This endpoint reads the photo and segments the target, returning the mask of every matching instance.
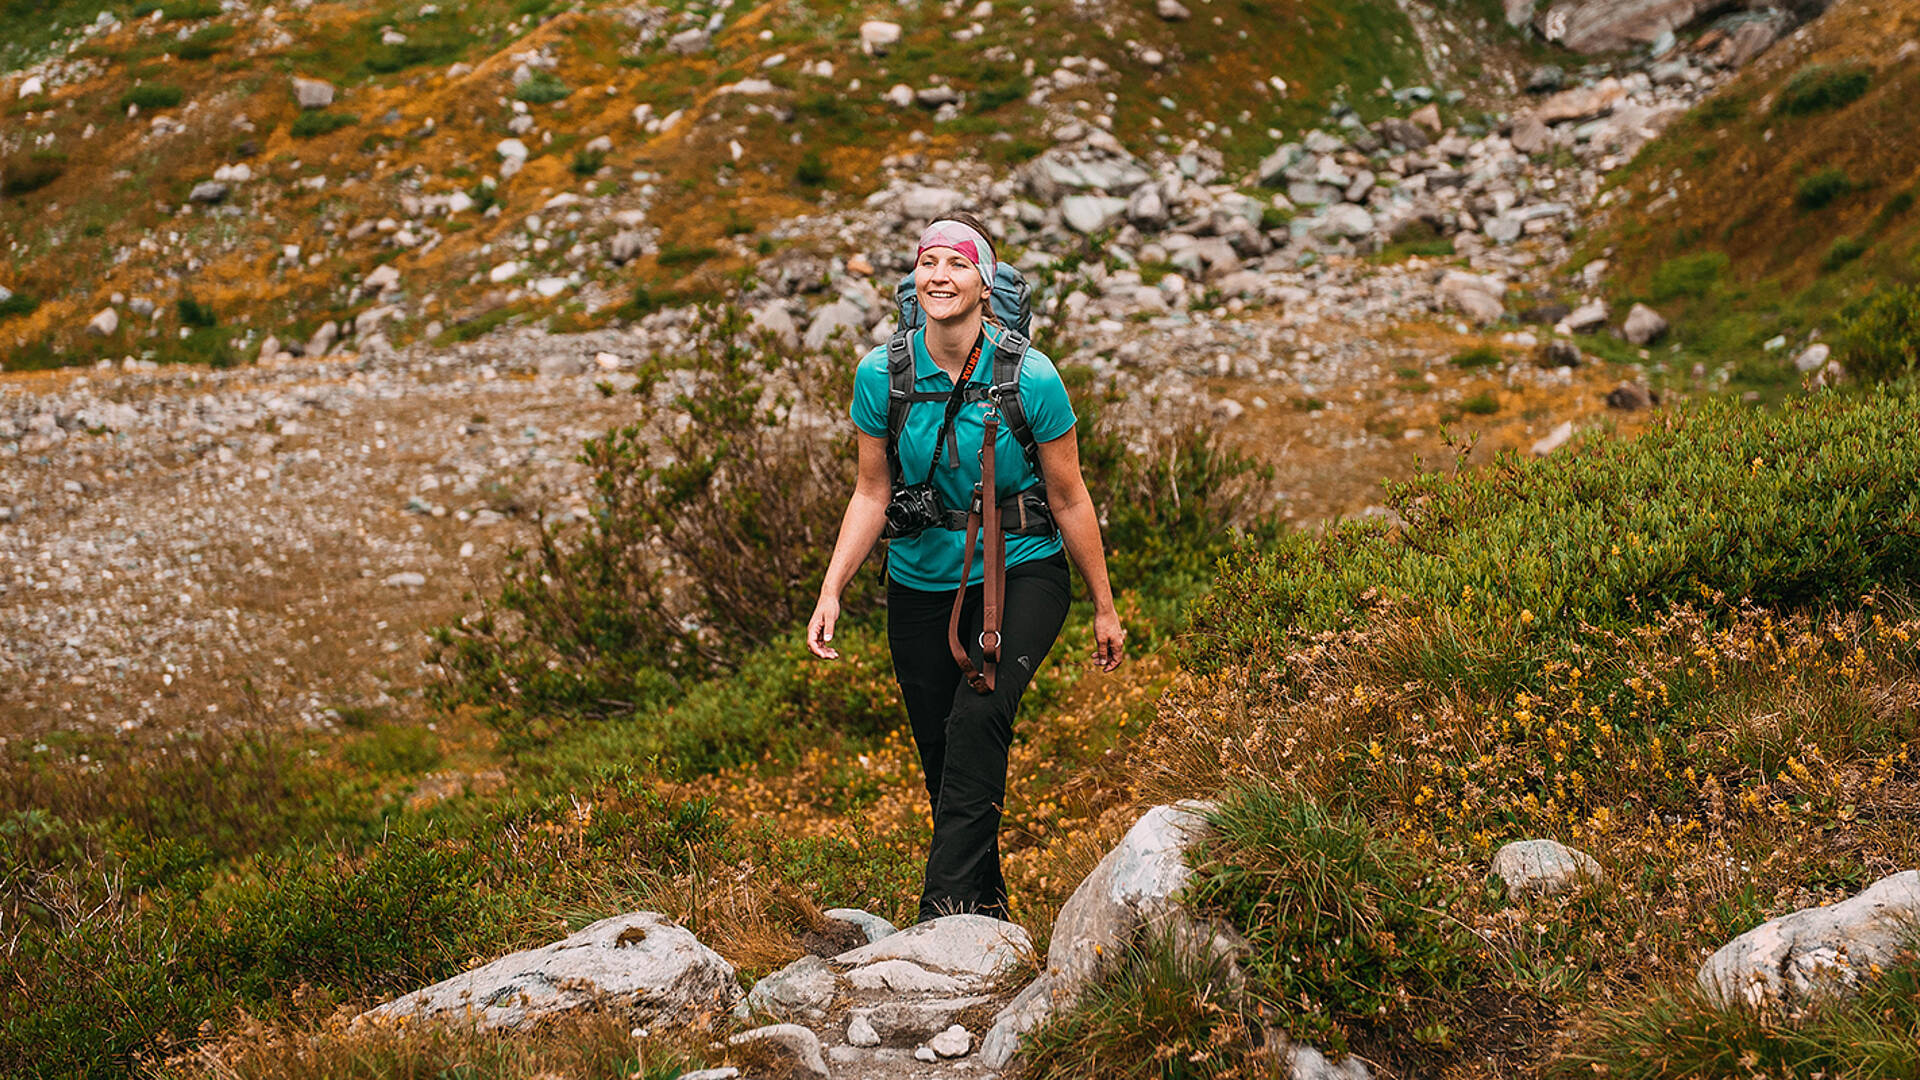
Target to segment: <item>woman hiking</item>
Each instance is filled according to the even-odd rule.
[[[815,656],[838,659],[831,644],[845,586],[883,534],[891,538],[886,558],[888,638],[895,672],[925,775],[934,824],[918,919],[965,912],[1008,918],[1007,895],[997,844],[1014,719],[1023,691],[1062,628],[1070,601],[1069,554],[1085,580],[1095,605],[1093,663],[1106,672],[1121,665],[1124,636],[1113,602],[1096,514],[1081,474],[1072,406],[1053,362],[995,316],[989,298],[997,267],[994,250],[979,219],[960,212],[929,224],[917,246],[912,288],[926,322],[867,354],[857,369],[850,415],[858,431],[858,476],[807,632]]]

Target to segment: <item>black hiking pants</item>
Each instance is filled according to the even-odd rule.
[[[1001,650],[993,692],[982,695],[966,684],[948,646],[948,627],[955,591],[923,591],[888,580],[888,635],[894,667],[923,767],[932,810],[933,830],[919,914],[920,921],[963,911],[1007,918],[1007,890],[1000,866],[997,834],[1005,799],[1009,749],[1015,713],[1026,686],[1061,630],[1071,601],[1067,556],[1064,552],[1007,568]],[[978,668],[983,587],[967,587],[961,618],[961,636]]]

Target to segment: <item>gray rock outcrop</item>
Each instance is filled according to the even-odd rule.
[[[683,928],[654,912],[637,912],[601,920],[559,941],[540,948],[518,952],[394,1000],[361,1014],[361,1019],[435,1018],[469,1020],[484,1029],[518,1029],[546,1016],[590,1006],[614,1009],[641,1022],[692,1022],[727,1011],[740,993],[732,966]]]
[[[1853,897],[1830,906],[1806,908],[1759,925],[1718,949],[1698,970],[1700,988],[1723,1005],[1757,1008],[1796,1007],[1824,994],[1846,995],[1877,967],[1889,966],[1913,946],[1920,931],[1920,871],[1909,870],[1882,879]]]
[[[1143,930],[1175,931],[1192,921],[1175,899],[1192,877],[1185,852],[1205,835],[1208,804],[1190,802],[1151,808],[1080,884],[1056,918],[1049,948],[1047,970],[1000,1012],[980,1044],[979,1059],[990,1068],[1002,1068],[1018,1053],[1020,1038],[1057,1011],[1070,1006],[1085,985],[1105,971]]]

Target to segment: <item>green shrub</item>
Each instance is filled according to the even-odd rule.
[[[993,112],[1005,105],[1025,99],[1031,91],[1030,80],[1014,76],[985,84],[974,95],[973,110],[976,114]]]
[[[1281,527],[1271,512],[1277,488],[1273,470],[1228,444],[1208,417],[1199,413],[1126,421],[1120,401],[1081,397],[1079,433],[1082,470],[1101,517],[1111,576],[1117,582],[1140,586],[1152,583],[1151,591],[1164,603],[1177,604],[1206,588],[1215,562],[1242,539],[1261,544]]]
[[[1822,263],[1823,270],[1830,272],[1836,271],[1860,257],[1867,249],[1867,243],[1858,237],[1842,236],[1834,241]]]
[[[830,171],[825,161],[816,150],[808,150],[797,166],[795,176],[797,182],[806,187],[817,187],[825,185],[830,180]]]
[[[15,156],[0,164],[0,196],[15,197],[31,193],[51,184],[64,174],[67,162],[66,156],[56,151],[41,150],[28,154]]]
[[[1500,406],[1497,396],[1490,390],[1483,390],[1463,400],[1460,407],[1464,413],[1481,416],[1491,415],[1497,412]]]
[[[1821,209],[1853,192],[1855,185],[1843,168],[1827,167],[1801,178],[1796,184],[1795,201],[1800,208],[1808,211]]]
[[[851,394],[851,365],[784,359],[750,338],[744,316],[730,308],[703,318],[673,410],[649,410],[647,419],[586,441],[581,458],[594,476],[597,508],[585,532],[571,537],[543,529],[536,549],[512,560],[497,607],[516,614],[514,631],[491,614],[441,633],[442,661],[457,680],[449,689],[456,699],[485,704],[514,741],[535,742],[571,716],[625,714],[672,698],[675,681],[735,668],[748,656],[805,624],[852,485],[853,440],[823,438],[803,421],[807,406],[838,411]],[[872,609],[878,592],[865,574],[845,599],[850,616]],[[633,392],[646,395],[670,372],[654,366]]]
[[[1501,354],[1489,345],[1479,345],[1456,354],[1448,361],[1453,367],[1464,369],[1476,369],[1498,367],[1503,361]]]
[[[717,249],[709,246],[691,246],[670,241],[661,245],[656,256],[659,265],[666,267],[676,267],[696,265],[714,258],[718,253]]]
[[[1885,381],[1920,372],[1920,286],[1886,285],[1872,295],[1862,312],[1842,328],[1840,358],[1847,371],[1870,381]]]
[[[1729,266],[1729,258],[1725,253],[1714,251],[1673,258],[1663,263],[1655,271],[1649,284],[1649,297],[1655,303],[1663,303],[1682,298],[1700,298],[1706,296]]]
[[[514,95],[518,100],[532,104],[548,104],[562,100],[571,95],[571,88],[550,72],[545,70],[539,70],[532,73],[530,77],[516,88]]]
[[[176,50],[176,55],[183,60],[195,61],[208,59],[219,52],[222,44],[233,37],[238,32],[232,24],[221,23],[205,27],[180,44]]]
[[[1342,1051],[1354,1027],[1393,1027],[1403,1017],[1434,1025],[1476,972],[1476,939],[1448,914],[1450,899],[1433,869],[1349,810],[1325,806],[1302,792],[1268,787],[1233,789],[1210,817],[1214,829],[1190,888],[1190,899],[1200,910],[1225,915],[1255,947],[1249,970],[1252,991],[1287,1019],[1293,1033]]]
[[[195,328],[210,328],[217,325],[217,320],[212,308],[201,303],[190,295],[181,297],[175,301],[176,312],[181,326]]]
[[[14,292],[4,299],[0,299],[0,320],[18,316],[29,315],[38,309],[39,301],[35,298],[22,292]]]
[[[574,154],[570,164],[570,171],[577,176],[588,177],[597,173],[605,163],[607,155],[605,151],[581,149]]]
[[[1891,197],[1876,215],[1872,227],[1876,231],[1883,228],[1912,209],[1916,200],[1916,194],[1914,188],[1899,192]]]
[[[358,122],[358,115],[321,110],[303,112],[290,124],[289,133],[293,138],[310,138],[326,135]]]
[[[1860,64],[1829,65],[1814,64],[1803,68],[1790,78],[1774,105],[1774,112],[1779,115],[1800,116],[1841,108],[1854,102],[1865,94],[1872,82],[1872,69]]]
[[[129,89],[120,99],[119,106],[123,111],[132,106],[137,106],[142,112],[179,106],[184,97],[184,91],[176,86],[151,83],[140,83]]]
[[[1774,415],[1722,401],[1663,416],[1638,438],[1589,442],[1579,453],[1533,461],[1504,456],[1495,467],[1388,484],[1387,501],[1406,524],[1342,523],[1314,536],[1286,533],[1262,548],[1247,547],[1223,562],[1213,590],[1192,608],[1189,657],[1198,667],[1276,659],[1317,632],[1365,624],[1388,603],[1507,634],[1572,633],[1627,624],[1645,612],[1719,593],[1785,608],[1843,601],[1876,587],[1920,585],[1920,491],[1910,481],[1920,467],[1920,444],[1907,433],[1917,400],[1912,393],[1878,392],[1856,401],[1831,397],[1793,403]],[[1878,305],[1878,318],[1914,326],[1911,291]]]

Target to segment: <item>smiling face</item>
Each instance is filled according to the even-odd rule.
[[[973,262],[953,248],[935,247],[922,252],[915,268],[915,289],[920,306],[930,321],[945,323],[977,316],[986,293],[985,281]]]

